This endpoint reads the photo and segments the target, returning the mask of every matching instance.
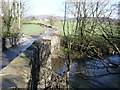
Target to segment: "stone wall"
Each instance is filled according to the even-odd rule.
[[[61,40],[60,36],[55,34],[55,36],[54,34],[51,38],[51,52],[52,58],[60,58],[58,57],[63,58],[64,56],[64,54],[62,50],[61,44]]]
[[[10,88],[26,88],[27,87],[27,83],[30,76],[30,68],[29,64],[30,60],[25,54],[26,53],[23,53],[21,54],[10,63],[7,67],[3,68],[0,72],[0,76],[2,79],[2,87],[3,89]]]
[[[49,41],[40,39],[40,40],[35,41],[32,45],[28,48],[16,58],[7,66],[0,71],[0,78],[2,78],[2,87],[3,89],[12,88],[26,88],[28,87],[28,83],[30,79],[31,75],[31,66],[32,68],[31,60],[34,58],[35,61],[36,59],[35,55],[38,53],[36,53],[37,51],[37,47],[36,49],[37,45],[36,44],[38,43],[41,50],[42,55],[41,54],[40,58],[42,57],[42,60],[48,59],[48,57],[50,53],[49,49],[50,50],[49,46],[50,46],[50,45]],[[47,43],[48,45],[46,45]]]
[[[30,85],[36,86],[30,83],[33,83],[33,79],[35,84],[36,82],[38,88],[55,87],[56,86],[63,87],[62,79],[63,78],[53,72],[53,69],[51,64],[51,60],[54,60],[55,58],[56,62],[58,58],[58,54],[60,56],[61,49],[60,44],[60,37],[58,36],[53,36],[52,35],[51,40],[45,39],[40,39],[36,41],[28,48],[16,58],[6,67],[1,70],[0,73],[0,78],[2,78],[2,87],[3,89],[14,88],[28,88],[29,86],[29,90],[32,86]],[[58,85],[58,82],[60,82],[62,83]],[[54,83],[54,84],[51,82],[52,80]],[[53,80],[56,79],[56,81]],[[55,77],[57,78],[54,78]]]

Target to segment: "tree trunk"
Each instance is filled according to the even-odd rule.
[[[3,51],[7,50],[6,45],[6,38],[2,38],[2,51]]]

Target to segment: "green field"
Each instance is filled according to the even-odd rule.
[[[25,34],[27,36],[40,34],[42,32],[46,30],[39,25],[29,24],[24,24],[23,26],[22,24],[21,32]]]
[[[43,31],[45,30],[41,27],[42,26],[31,24],[24,24],[22,27],[22,31],[25,35],[38,34]],[[65,30],[66,36],[69,32],[69,34],[73,34],[74,32],[75,26],[75,22],[66,22]],[[62,34],[63,36],[63,22],[59,22],[61,21],[57,22],[54,22],[54,25],[52,27],[56,28],[61,36]],[[27,22],[32,23],[41,23],[45,24],[49,26],[50,25],[48,21],[38,20],[24,20],[21,22],[25,23],[29,23]],[[98,27],[102,28],[98,25],[97,26],[95,29],[95,33],[98,34],[102,34],[100,30],[99,31]],[[106,32],[109,33],[110,32],[110,28],[108,27],[106,27],[107,23],[106,24],[106,25],[103,23],[102,26],[107,29]],[[89,31],[91,28],[91,26],[90,25],[86,25],[86,28],[85,28],[89,33]],[[67,27],[67,23],[68,25],[70,27]],[[114,30],[114,32],[115,33],[117,32]],[[115,29],[115,25],[114,24],[114,28]]]
[[[34,24],[38,23],[42,23],[45,24],[49,26],[50,25],[48,21],[38,20],[23,20],[22,23],[23,23],[22,30],[23,33],[27,35],[29,35],[39,33],[39,29],[40,31],[40,32],[44,30],[43,28],[38,25],[30,24],[23,24],[25,23],[36,23]],[[55,22],[53,26],[51,26],[55,28],[60,32],[58,33],[63,34],[62,29],[62,24],[64,23],[60,22]]]

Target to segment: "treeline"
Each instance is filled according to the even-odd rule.
[[[23,3],[19,1],[14,1],[16,0],[11,1],[7,0],[7,1],[2,0],[1,2],[2,18],[2,49],[3,51],[7,49],[7,40],[8,40],[11,46],[12,47],[16,46],[18,41],[19,41],[20,37],[21,37],[20,32],[20,26],[21,28],[20,19],[21,18],[23,11]]]
[[[30,22],[23,22],[23,24],[32,24],[39,25],[43,27],[50,28],[51,28],[53,27],[42,23],[36,23],[32,22],[34,23]]]
[[[68,87],[69,89],[69,76],[71,65],[72,60],[76,59],[78,60],[82,60],[90,58],[91,59],[95,59],[93,60],[99,59],[103,62],[107,64],[109,63],[105,60],[104,61],[104,56],[113,55],[117,54],[120,55],[120,35],[119,31],[120,29],[118,24],[118,20],[113,20],[115,19],[116,19],[118,10],[118,4],[110,5],[110,2],[108,1],[101,1],[99,0],[95,2],[86,2],[88,1],[81,2],[83,1],[76,2],[73,0],[69,0],[71,1],[67,1],[64,3],[65,9],[64,13],[63,32],[63,50],[65,51],[67,58],[67,77]],[[76,20],[72,22],[68,22],[66,19],[70,16],[73,16]],[[89,19],[88,19],[89,17],[93,17]],[[112,17],[113,19],[112,21],[111,19]],[[113,66],[115,65],[111,63]],[[118,64],[117,67],[119,67]],[[114,16],[115,14],[116,16]],[[102,16],[102,20],[101,18]]]

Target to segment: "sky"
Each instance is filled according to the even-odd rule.
[[[29,0],[28,5],[27,3],[27,7],[30,7],[28,8],[27,9],[27,14],[30,15],[61,15],[61,17],[63,13],[62,13],[64,10],[63,4],[64,0]]]
[[[26,0],[29,2],[25,3],[28,5],[26,5],[27,9],[26,15],[50,15],[63,16],[64,15],[63,11],[64,13],[64,4],[63,4],[65,0]],[[112,3],[120,1],[120,0],[110,0]],[[74,0],[76,1],[78,0]]]

